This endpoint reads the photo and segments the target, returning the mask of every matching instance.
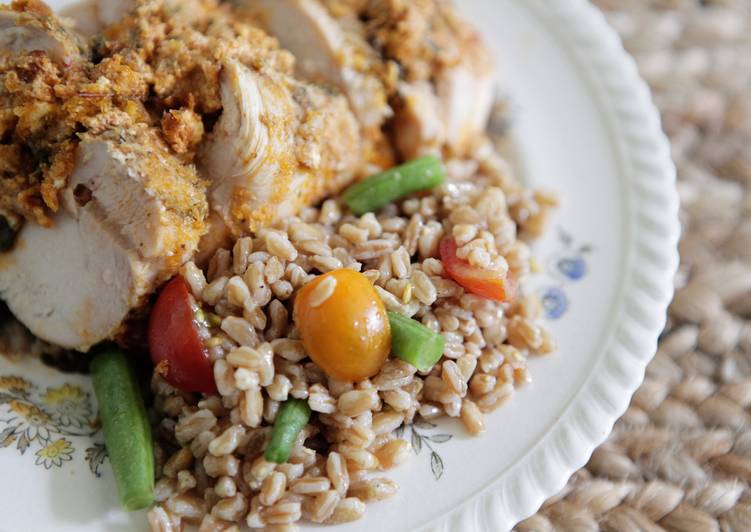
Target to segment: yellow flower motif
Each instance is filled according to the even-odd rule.
[[[46,469],[50,469],[53,465],[57,467],[61,466],[63,461],[68,461],[72,460],[72,454],[74,450],[69,441],[64,438],[60,438],[42,448],[35,453],[37,457],[36,461],[36,465],[43,465]]]
[[[67,384],[65,384],[58,388],[50,388],[42,397],[45,403],[53,407],[65,401],[80,402],[85,400],[86,398],[85,392],[78,386]]]
[[[46,426],[51,420],[50,416],[33,404],[15,400],[9,402],[10,411],[17,413],[20,418],[20,422],[16,431],[16,434],[25,433],[28,441],[32,441],[38,438],[44,441],[49,440],[50,434],[48,427]],[[18,417],[14,417],[9,420],[10,422],[15,421]]]
[[[32,386],[31,382],[21,377],[15,376],[0,376],[0,389],[21,392],[25,392],[29,390]]]
[[[80,386],[65,384],[57,388],[49,388],[42,398],[45,404],[49,406],[52,410],[52,415],[56,422],[63,426],[68,426],[73,425],[80,428],[89,422],[91,415],[91,408],[89,402],[88,396]]]

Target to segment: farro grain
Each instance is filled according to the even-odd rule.
[[[268,252],[281,259],[292,261],[297,258],[297,251],[290,241],[287,235],[283,233],[275,231],[268,231],[265,236],[265,242]]]
[[[358,498],[365,502],[373,502],[383,500],[394,496],[398,490],[398,485],[392,480],[381,477],[353,482],[349,490],[349,494]]]
[[[265,523],[261,514],[260,508],[255,510],[251,510],[248,514],[246,518],[246,523],[250,529],[264,529],[268,531],[270,527],[265,527]]]
[[[366,242],[369,236],[369,233],[367,229],[359,227],[350,223],[344,223],[339,228],[338,232],[342,236],[349,242],[352,244],[360,244]]]
[[[343,262],[338,258],[333,256],[319,255],[315,255],[310,258],[310,265],[314,268],[323,273],[326,273],[343,267]]]
[[[214,486],[214,490],[216,494],[220,497],[224,498],[233,497],[237,492],[237,487],[235,481],[231,477],[225,476],[221,476],[217,481]]]
[[[442,367],[441,377],[446,386],[456,394],[460,396],[465,396],[467,389],[467,385],[464,379],[464,377],[458,365],[453,360],[447,360],[443,362]]]
[[[336,278],[332,276],[326,277],[313,288],[309,298],[309,305],[313,308],[320,306],[328,300],[334,293],[337,287],[337,282]]]
[[[395,251],[390,254],[390,258],[393,275],[400,279],[406,278],[410,272],[410,255],[404,246],[400,246]]]
[[[349,485],[349,477],[347,465],[345,459],[338,452],[332,451],[329,454],[326,460],[326,473],[334,489],[342,496],[346,495]]]
[[[375,439],[376,435],[372,429],[367,424],[357,421],[359,422],[354,423],[351,428],[343,430],[343,436],[345,441],[361,448],[366,448],[370,446]]]
[[[320,476],[316,477],[312,476],[307,476],[296,480],[291,483],[289,488],[292,493],[303,495],[317,495],[328,490],[330,486],[330,481],[328,478]]]
[[[225,287],[227,299],[229,303],[238,307],[244,306],[245,302],[250,299],[250,291],[244,281],[240,276],[235,275],[229,279]]]
[[[379,463],[379,468],[384,470],[392,468],[404,462],[409,458],[412,448],[410,443],[401,439],[392,439],[381,446],[375,451],[375,455]]]
[[[298,502],[294,502],[280,501],[274,505],[263,510],[261,514],[264,523],[271,524],[289,524],[293,523],[301,518],[301,504]]]
[[[428,403],[424,403],[419,407],[418,411],[420,415],[423,419],[428,420],[435,419],[443,414],[443,409],[436,405]]]
[[[221,395],[226,397],[234,391],[235,387],[233,371],[231,366],[224,360],[220,359],[220,360],[215,361],[213,370],[214,372],[214,377],[218,390]]]
[[[352,248],[351,254],[353,258],[359,261],[365,261],[382,257],[389,254],[394,248],[394,241],[383,239],[375,239],[357,245]]]
[[[305,358],[306,355],[301,341],[287,338],[280,338],[271,341],[272,348],[275,354],[293,363],[298,362]]]
[[[248,502],[245,496],[241,493],[236,493],[234,496],[223,499],[216,503],[211,510],[211,515],[220,519],[231,522],[235,522],[244,518],[248,509]]]
[[[402,424],[404,420],[404,414],[397,412],[381,412],[373,415],[372,426],[373,430],[376,435],[380,435],[390,433]]]
[[[240,367],[233,373],[235,385],[239,390],[248,390],[255,387],[258,387],[260,383],[258,373],[249,369]]]
[[[285,280],[278,280],[271,285],[271,289],[274,296],[280,300],[284,301],[288,300],[291,296],[294,290],[293,286],[289,281]]]
[[[280,406],[279,402],[269,399],[264,401],[263,414],[263,419],[270,425],[272,425],[275,419]]]
[[[260,502],[265,506],[271,506],[277,502],[281,498],[285,491],[287,486],[287,477],[283,472],[275,471],[268,476],[262,483],[259,498]]]
[[[322,523],[328,519],[333,513],[341,499],[340,494],[334,490],[329,490],[319,494],[313,498],[308,498],[303,504],[303,511],[305,516],[311,521],[317,523]]]
[[[196,487],[197,485],[197,481],[194,475],[190,471],[186,470],[180,470],[177,475],[177,489],[178,493],[184,493]]]
[[[353,417],[361,414],[367,411],[377,408],[380,402],[377,392],[374,388],[370,390],[354,390],[343,393],[337,400],[337,410],[345,415]]]
[[[365,509],[365,504],[359,499],[355,497],[348,497],[341,500],[334,511],[331,516],[326,522],[330,524],[339,524],[354,521],[359,519],[364,515]]]
[[[189,494],[172,495],[164,504],[167,511],[183,519],[196,522],[200,520],[207,512],[208,508],[206,502],[202,499]]]
[[[262,308],[256,305],[250,298],[246,303],[243,309],[243,317],[254,329],[261,331],[266,328],[267,318]]]
[[[202,300],[209,305],[213,306],[217,304],[224,293],[226,285],[228,281],[228,277],[220,277],[209,283],[204,289],[201,296]]]
[[[228,273],[231,260],[230,259],[230,253],[228,249],[221,248],[216,251],[214,255],[210,260],[207,272],[207,278],[212,281]]]
[[[495,409],[513,393],[513,385],[509,383],[499,383],[494,390],[478,399],[477,404],[480,409],[483,413],[488,413]]]
[[[154,498],[156,502],[164,502],[171,496],[177,492],[177,485],[175,479],[167,477],[162,477],[155,483],[154,492]]]
[[[282,402],[286,400],[292,385],[290,380],[286,375],[280,374],[276,374],[273,379],[272,383],[268,386],[265,389],[270,398],[275,401]]]
[[[476,397],[482,396],[493,390],[496,384],[496,378],[495,376],[483,373],[476,373],[471,379],[469,387],[472,394]]]
[[[265,527],[265,532],[299,532],[299,527],[294,524],[273,524]]]
[[[337,451],[346,459],[348,472],[355,469],[366,470],[371,470],[376,468],[378,464],[377,460],[374,455],[370,452],[348,444],[337,444]]]
[[[203,458],[208,452],[208,447],[211,441],[215,438],[215,434],[211,430],[206,430],[199,433],[190,443],[190,449],[195,458]]]
[[[184,264],[180,269],[181,276],[185,279],[189,286],[192,294],[196,298],[201,298],[207,283],[202,270],[196,266],[194,262],[191,261]]]
[[[228,532],[232,530],[237,530],[236,526],[215,517],[209,514],[208,514],[203,517],[197,532]]]
[[[175,436],[178,442],[182,444],[186,444],[201,432],[209,430],[215,426],[217,422],[216,416],[210,411],[206,409],[201,409],[191,414],[181,418],[177,423],[175,427]]]
[[[468,432],[473,435],[479,435],[485,431],[484,417],[477,404],[468,399],[464,399],[462,402],[461,415],[461,419]]]
[[[181,528],[179,518],[170,514],[161,506],[154,506],[147,514],[147,518],[151,531],[152,532],[179,532]]]
[[[395,389],[393,390],[386,390],[381,392],[381,396],[384,402],[395,410],[398,411],[404,411],[411,407],[413,403],[412,398],[409,393],[402,389]]]
[[[260,388],[257,386],[243,392],[241,396],[239,405],[240,411],[240,416],[243,422],[250,428],[259,427],[263,413],[263,398],[261,394]]]
[[[325,241],[318,239],[310,239],[300,243],[297,248],[303,253],[307,255],[332,256],[332,251],[329,245]]]
[[[210,454],[214,456],[219,456],[228,455],[234,452],[237,448],[241,439],[245,434],[245,427],[235,425],[228,428],[219,436],[210,442],[208,449]]]
[[[288,483],[302,476],[304,469],[303,464],[283,463],[285,464],[279,464],[276,468],[277,471],[285,475]]]
[[[309,388],[308,403],[312,411],[320,412],[326,414],[330,414],[336,412],[336,402],[334,398],[332,398],[327,389],[322,384],[315,384]]]
[[[203,457],[203,466],[208,476],[216,478],[222,476],[235,476],[239,469],[239,460],[233,456],[228,455],[220,456],[214,456],[209,454]]]
[[[292,380],[292,387],[290,391],[291,396],[297,399],[307,399],[309,395],[308,387],[306,381],[302,378],[297,377]]]
[[[451,417],[459,417],[461,412],[461,398],[458,394],[450,393],[451,394],[444,395],[441,399],[441,403],[446,414]]]

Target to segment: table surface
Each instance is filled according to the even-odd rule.
[[[644,382],[606,443],[596,450],[588,464],[574,475],[564,490],[546,502],[536,515],[518,525],[518,531],[577,530],[751,530],[751,410],[751,181],[751,2],[746,0],[594,0],[620,34],[627,49],[636,57],[641,72],[652,88],[678,169],[682,212],[681,268],[676,278],[677,291],[657,355],[648,368]]]

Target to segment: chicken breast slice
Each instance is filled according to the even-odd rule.
[[[412,3],[399,0],[373,0],[348,4],[330,0],[242,0],[243,4],[256,14],[262,25],[296,56],[299,71],[307,77],[337,85],[347,96],[356,115],[365,129],[379,127],[393,114],[391,139],[401,157],[407,159],[445,149],[452,154],[463,155],[470,151],[472,144],[484,131],[493,101],[494,73],[488,50],[468,25],[457,16],[453,7],[446,0],[421,0]],[[397,65],[406,70],[398,84],[389,78]],[[411,33],[417,44],[405,36],[403,48],[399,48],[403,32]],[[417,57],[418,68],[409,71],[409,59]],[[443,57],[440,52],[443,48],[452,51]]]
[[[143,293],[144,285],[153,274],[145,264],[118,239],[115,231],[110,230],[87,210],[77,219],[64,212],[56,216],[54,229],[47,229],[37,224],[27,223],[19,234],[13,252],[0,255],[0,297],[6,301],[13,314],[37,337],[67,348],[86,350],[99,341],[114,337],[131,310],[139,303],[138,295]]]
[[[63,209],[54,217],[55,226],[47,229],[32,223],[25,224],[12,251],[0,255],[0,296],[18,319],[40,338],[67,348],[85,350],[100,341],[116,337],[132,310],[141,308],[149,295],[164,281],[173,276],[181,265],[192,257],[204,232],[208,208],[203,184],[192,169],[179,163],[151,128],[144,125],[127,125],[124,118],[104,119],[111,127],[83,135],[76,154],[75,169],[63,194]]]
[[[85,45],[80,37],[61,24],[52,14],[51,10],[44,3],[34,0],[28,0],[24,2],[15,2],[10,6],[0,6],[0,52],[5,53],[19,54],[35,51],[43,51],[56,63],[67,66],[80,58]]]
[[[330,83],[339,87],[347,97],[360,123],[366,128],[379,127],[392,113],[388,100],[388,94],[377,72],[382,66],[380,58],[353,29],[345,26],[332,17],[324,6],[316,0],[244,0],[244,5],[256,14],[263,27],[271,34],[279,39],[281,45],[295,56],[299,72],[306,78]]]
[[[237,235],[252,231],[285,217],[294,215],[303,206],[312,204],[326,195],[335,193],[352,181],[362,163],[358,125],[343,98],[316,87],[274,72],[256,71],[236,61],[230,61],[224,66],[221,77],[222,114],[202,148],[201,170],[211,181],[210,202],[213,210],[231,233]],[[202,251],[224,238],[222,231],[212,227],[208,239],[201,246]]]

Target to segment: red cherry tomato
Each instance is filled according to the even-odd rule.
[[[452,237],[444,237],[440,244],[440,254],[444,269],[448,276],[468,291],[479,296],[498,301],[505,301],[511,297],[513,288],[508,278],[496,271],[483,269],[473,266],[467,261],[457,256],[457,245]]]
[[[193,392],[213,393],[217,391],[213,375],[213,370],[208,351],[200,337],[194,321],[194,315],[187,283],[181,276],[176,276],[165,285],[158,297],[150,315],[148,330],[148,340],[151,358],[157,368],[168,383],[184,391]]]

